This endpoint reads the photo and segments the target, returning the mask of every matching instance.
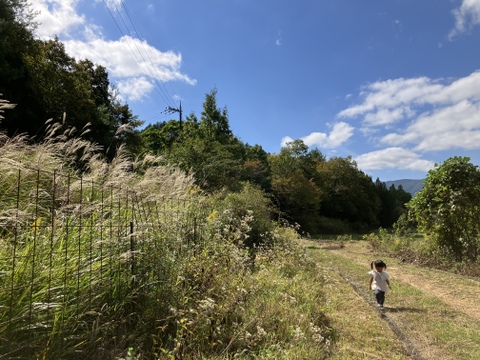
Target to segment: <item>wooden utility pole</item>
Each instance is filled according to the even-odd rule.
[[[182,130],[182,107],[181,102],[180,100],[180,104],[179,108],[174,108],[170,106],[167,109],[166,107],[166,112],[172,113],[177,112],[179,113],[179,117],[180,131]]]

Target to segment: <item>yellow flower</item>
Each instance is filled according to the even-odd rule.
[[[208,215],[207,220],[210,222],[215,220],[218,214],[218,212],[219,211],[215,210],[210,214]]]

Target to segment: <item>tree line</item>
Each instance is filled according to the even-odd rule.
[[[299,224],[304,231],[312,233],[331,233],[360,232],[379,227],[391,227],[405,210],[405,205],[412,197],[401,188],[387,187],[384,183],[362,172],[351,157],[336,157],[328,158],[317,149],[311,149],[299,139],[289,143],[277,153],[268,153],[259,145],[248,145],[235,136],[230,128],[227,108],[218,108],[216,99],[217,88],[206,94],[202,112],[199,117],[194,113],[188,115],[183,123],[173,120],[151,124],[141,129],[143,123],[118,96],[112,88],[106,69],[86,59],[77,60],[67,54],[64,46],[58,38],[44,41],[35,38],[33,32],[35,27],[26,0],[0,0],[0,95],[17,106],[0,121],[0,127],[10,135],[25,133],[40,140],[45,131],[45,120],[63,121],[66,125],[85,132],[83,136],[102,147],[106,156],[112,158],[119,146],[124,146],[132,156],[161,155],[166,163],[177,165],[186,172],[193,174],[199,187],[209,193],[221,191],[235,192],[241,190],[245,183],[250,183],[263,190],[271,198],[275,216]]]

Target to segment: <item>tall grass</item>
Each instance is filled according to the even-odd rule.
[[[319,305],[323,300],[321,279],[301,248],[296,245],[297,235],[293,229],[280,227],[269,220],[269,200],[258,190],[247,184],[239,194],[206,196],[194,185],[194,179],[173,167],[161,164],[162,158],[147,157],[132,160],[121,148],[111,163],[106,161],[95,146],[59,124],[51,124],[44,142],[34,143],[22,136],[10,138],[0,133],[0,359],[113,359],[128,358],[143,359],[166,358],[178,359],[223,358],[324,358],[328,353],[333,333]]]

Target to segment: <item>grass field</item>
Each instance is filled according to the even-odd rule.
[[[368,248],[368,243],[355,241],[339,243],[331,242],[310,242],[305,242],[310,254],[325,270],[338,274],[335,292],[328,291],[329,297],[334,299],[340,296],[343,300],[348,296],[352,300],[343,302],[343,308],[349,310],[336,312],[328,311],[334,323],[340,324],[351,314],[344,331],[347,335],[339,338],[337,343],[338,351],[338,358],[348,358],[344,351],[366,353],[374,358],[376,354],[383,354],[383,358],[403,358],[404,354],[423,359],[480,359],[480,324],[478,317],[479,302],[473,302],[467,298],[463,298],[464,306],[471,306],[470,312],[461,311],[463,294],[470,294],[474,297],[480,292],[480,283],[454,274],[412,266],[374,252]],[[389,266],[388,270],[392,277],[393,290],[387,294],[386,309],[381,315],[373,306],[373,296],[368,289],[368,281],[369,261],[381,257]],[[436,291],[435,283],[448,283],[448,287]],[[443,294],[449,291],[455,295],[449,298]],[[342,291],[349,295],[338,295]],[[399,341],[404,344],[398,348]],[[379,326],[378,321],[384,324]]]

